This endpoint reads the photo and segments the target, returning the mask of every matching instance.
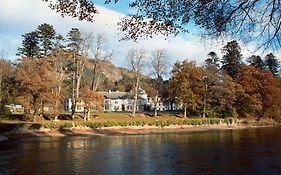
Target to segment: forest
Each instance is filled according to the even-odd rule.
[[[54,119],[60,114],[64,113],[63,107],[64,99],[71,98],[74,103],[71,115],[74,120],[76,102],[85,101],[86,116],[90,116],[91,109],[98,111],[103,111],[103,96],[96,92],[112,90],[134,92],[134,105],[133,114],[137,112],[135,107],[137,102],[137,96],[139,88],[145,89],[149,96],[154,97],[156,105],[159,96],[167,103],[181,105],[183,109],[183,117],[196,116],[214,118],[238,117],[242,118],[253,117],[258,120],[265,118],[281,119],[281,86],[279,61],[273,53],[269,53],[263,58],[257,54],[245,59],[238,42],[234,40],[227,43],[222,49],[222,55],[220,59],[217,53],[211,52],[207,55],[204,64],[200,66],[194,62],[187,59],[183,61],[177,61],[169,71],[167,51],[163,49],[156,50],[149,53],[144,48],[138,49],[132,48],[127,57],[127,70],[118,81],[112,82],[102,72],[102,63],[111,59],[113,52],[106,47],[106,39],[102,34],[84,33],[73,27],[66,36],[59,35],[51,24],[39,24],[36,30],[22,35],[22,45],[18,49],[18,58],[15,62],[8,61],[2,58],[0,62],[0,100],[1,114],[10,114],[6,106],[12,104],[19,104],[23,106],[25,115],[32,115],[34,122],[39,115],[47,115]],[[150,65],[146,69],[145,65]],[[48,107],[48,111],[43,110]],[[157,109],[154,114],[157,115]]]

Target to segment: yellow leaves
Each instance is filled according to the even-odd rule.
[[[197,67],[196,67],[194,62],[190,62],[187,60],[182,61],[184,62],[177,62],[174,67],[173,70],[172,74],[173,72],[172,78],[170,82],[170,93],[174,95],[177,102],[182,104],[186,107],[190,107],[194,108],[198,106],[202,101],[201,97],[203,97],[202,93],[204,88],[203,77],[203,72],[201,68]]]

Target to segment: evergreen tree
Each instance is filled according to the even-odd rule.
[[[41,56],[45,56],[49,55],[52,51],[54,47],[54,41],[56,36],[56,32],[52,25],[45,23],[43,24],[42,24],[37,27],[37,31],[40,42],[40,46],[41,46],[40,50],[41,52]]]
[[[206,58],[204,67],[209,70],[215,73],[216,72],[219,70],[219,59],[218,55],[214,52],[213,51],[211,52],[207,55],[207,60]]]
[[[272,72],[273,75],[277,76],[278,74],[279,63],[275,56],[271,53],[269,54],[267,54],[265,58],[265,65],[267,70],[271,72]]]
[[[72,28],[67,35],[67,39],[69,43],[68,44],[69,49],[77,54],[79,53],[82,41],[82,35],[79,29],[75,28]]]
[[[221,69],[226,73],[233,78],[235,78],[237,74],[242,63],[242,58],[241,49],[239,45],[236,40],[234,40],[232,41],[227,43],[227,45],[223,47],[222,53],[224,54],[222,60],[221,59],[222,65]]]
[[[21,36],[23,37],[22,43],[22,47],[18,48],[18,52],[17,55],[34,59],[35,57],[36,59],[39,55],[39,42],[38,33],[33,31],[34,32],[27,33]]]
[[[265,66],[265,64],[261,57],[258,55],[253,55],[247,59],[247,61],[250,65],[255,67],[261,70],[264,70]]]
[[[69,50],[69,54],[68,73],[71,78],[71,82],[70,82],[72,94],[72,119],[74,119],[74,116],[76,108],[80,93],[79,94],[80,89],[81,81],[84,70],[85,62],[85,57],[81,56],[80,53],[82,53],[81,49],[81,45],[83,41],[81,33],[78,28],[72,28],[70,32],[69,32],[67,36],[68,44],[67,46]]]

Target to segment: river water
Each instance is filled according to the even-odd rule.
[[[121,135],[81,137],[46,138],[30,138],[18,141],[8,141],[0,142],[0,174],[21,174],[25,175],[40,174],[44,175],[49,174],[53,175],[60,174],[99,174],[103,175],[126,174],[130,175],[145,174],[157,175],[168,174],[272,174],[281,174],[281,128],[261,128],[259,129],[225,130],[202,131],[183,133],[154,134],[146,135]]]

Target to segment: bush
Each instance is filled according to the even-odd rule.
[[[54,129],[58,128],[57,124],[51,123],[46,123],[48,124],[44,124],[43,127],[49,129]]]
[[[73,127],[73,124],[68,122],[67,122],[62,125],[60,125],[60,129],[69,129]]]
[[[210,118],[210,124],[213,124],[211,125],[216,124],[220,124],[220,119],[216,118]]]
[[[99,123],[86,123],[85,126],[90,128],[93,129],[97,129],[99,127],[98,124]]]
[[[10,109],[4,105],[1,105],[0,108],[0,115],[11,115],[12,113]]]
[[[210,124],[210,120],[207,118],[202,118],[201,122],[202,121],[201,123],[204,125],[209,125]]]

